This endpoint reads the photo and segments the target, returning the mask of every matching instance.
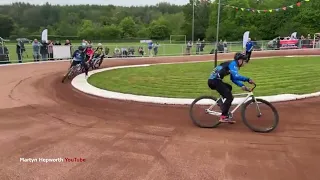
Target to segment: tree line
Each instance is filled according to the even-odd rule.
[[[116,40],[123,39],[147,39],[163,40],[167,39],[172,35],[186,35],[189,41],[192,35],[193,0],[190,0],[188,4],[181,6],[168,3],[160,3],[154,6],[139,6],[125,7],[109,5],[104,6],[96,5],[78,5],[66,6],[52,5],[48,3],[42,6],[25,3],[14,3],[10,5],[4,5],[0,6],[0,37],[14,39],[18,37],[39,38],[43,29],[47,28],[52,38],[63,37],[69,39]],[[278,36],[287,36],[296,31],[300,34],[311,34],[320,32],[320,1],[314,0],[304,3],[299,7],[290,8],[285,11],[273,12],[263,12],[259,13],[255,12],[237,10],[226,6],[226,4],[238,7],[258,9],[271,9],[278,8],[296,3],[296,0],[222,0],[219,39],[236,40],[241,40],[244,32],[248,30],[251,36],[258,40],[267,39],[272,39]],[[195,22],[194,37],[211,41],[215,39],[216,34],[217,12],[218,6],[216,1],[200,0],[195,0]]]

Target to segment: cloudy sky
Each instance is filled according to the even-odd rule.
[[[188,0],[0,0],[0,4],[9,4],[15,2],[28,2],[32,4],[38,4],[38,5],[46,3],[44,2],[48,2],[51,4],[58,4],[63,5],[70,4],[100,4],[105,5],[109,4],[125,6],[138,5],[154,5],[160,2],[169,2],[169,3],[181,5],[186,4],[190,1]]]

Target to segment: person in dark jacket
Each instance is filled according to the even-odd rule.
[[[18,41],[18,42],[16,46],[16,51],[18,58],[19,63],[22,63],[23,56],[22,56],[25,51],[25,49],[23,41]]]
[[[253,44],[250,38],[249,38],[247,43],[246,44],[246,55],[248,59],[247,59],[249,63],[253,49]]]
[[[40,49],[40,52],[42,60],[45,61],[48,59],[48,45],[46,41],[42,41]]]

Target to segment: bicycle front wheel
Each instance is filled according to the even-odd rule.
[[[93,69],[97,69],[99,66],[100,59],[95,59],[93,62],[93,66],[92,64]]]
[[[244,124],[250,129],[255,132],[266,133],[273,131],[277,126],[279,122],[279,117],[278,113],[276,109],[272,104],[265,100],[261,99],[256,99],[256,102],[254,99],[250,99],[252,100],[247,101],[242,107],[241,113]]]
[[[220,108],[217,104],[216,102],[217,98],[210,96],[202,96],[197,98],[192,102],[192,103],[190,107],[189,114],[191,119],[193,123],[199,127],[204,128],[214,128],[218,126],[220,124],[219,119],[221,112]]]
[[[67,73],[66,73],[62,79],[62,83],[64,83],[64,81],[68,78],[69,80],[71,75],[72,77],[73,70],[74,69],[70,68]]]

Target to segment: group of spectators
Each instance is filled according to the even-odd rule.
[[[203,50],[204,52],[205,44],[205,40],[202,40],[202,42],[199,38],[196,43],[196,54],[202,54]],[[190,55],[191,54],[191,50],[193,46],[193,44],[191,40],[189,41],[188,42],[186,48],[186,55]]]
[[[301,43],[299,44],[301,44],[301,48],[313,48],[314,44],[315,43],[319,44],[318,43],[319,39],[317,35],[315,41],[317,42],[312,42],[314,41],[314,37],[313,39],[309,33],[306,38],[302,35],[301,35],[300,39]]]
[[[35,62],[42,60],[43,61],[50,60],[54,60],[53,55],[53,46],[61,45],[60,41],[53,41],[49,40],[47,41],[43,41],[39,42],[38,39],[34,39],[32,43],[32,55]],[[21,63],[23,59],[23,54],[26,54],[28,57],[24,44],[24,42],[20,41],[19,40],[16,46],[16,51],[18,58],[19,63]],[[72,46],[71,41],[67,40],[66,39],[65,45],[67,45]]]
[[[127,48],[124,47],[120,48],[115,48],[114,53],[114,57],[134,57],[135,55],[135,49],[136,48],[132,47]],[[147,55],[150,57],[159,55],[158,54],[158,49],[160,45],[158,42],[153,42],[151,39],[148,43],[147,41],[147,50],[148,48]],[[142,46],[139,46],[137,50],[138,50],[139,57],[140,56],[144,56],[145,54],[145,52]]]
[[[148,50],[149,56],[157,56],[158,52],[158,50],[159,46],[160,46],[158,42],[153,43],[153,41],[150,41],[148,44]],[[153,54],[152,52],[153,49]],[[140,48],[142,48],[141,46]]]

